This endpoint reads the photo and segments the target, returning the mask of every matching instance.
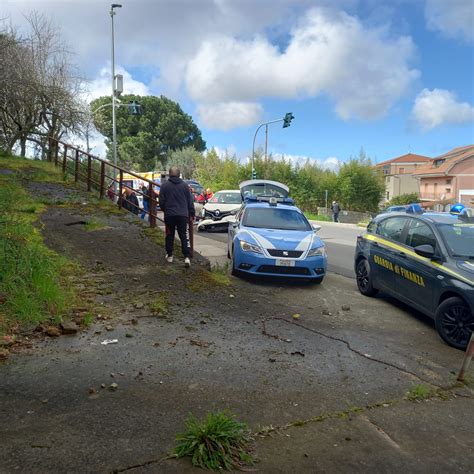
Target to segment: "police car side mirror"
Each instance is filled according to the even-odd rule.
[[[435,256],[435,251],[432,245],[428,244],[424,244],[418,246],[414,248],[415,253],[423,257],[433,259]]]
[[[318,232],[321,228],[321,226],[316,224],[312,224],[312,229],[313,227],[314,232]]]

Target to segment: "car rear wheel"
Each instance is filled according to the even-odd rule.
[[[373,296],[378,293],[378,290],[373,286],[370,266],[367,260],[364,258],[359,261],[356,267],[356,279],[358,288],[361,293],[366,296]]]
[[[436,312],[435,321],[436,328],[441,338],[450,346],[460,349],[465,349],[467,346],[474,328],[474,317],[468,305],[460,297],[451,297],[441,303]]]

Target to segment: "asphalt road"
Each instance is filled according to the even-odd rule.
[[[328,271],[350,278],[354,278],[353,261],[357,236],[363,231],[363,229],[338,226],[331,223],[320,222],[321,228],[318,234],[326,244],[328,253]],[[227,243],[227,233],[200,232],[199,236],[213,242],[213,244],[226,249]]]

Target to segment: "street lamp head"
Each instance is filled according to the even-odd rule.
[[[120,8],[123,6],[120,4],[112,4],[111,7],[112,9],[116,8]]]

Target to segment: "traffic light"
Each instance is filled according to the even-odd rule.
[[[132,115],[140,115],[141,113],[141,106],[137,101],[133,100],[134,101],[129,101],[129,108],[131,112]]]
[[[252,179],[256,179],[257,178],[257,174],[256,169],[253,169],[252,172]]]
[[[291,125],[291,121],[294,119],[294,115],[290,112],[291,113],[286,113],[284,118],[283,121],[283,128],[289,127]]]

